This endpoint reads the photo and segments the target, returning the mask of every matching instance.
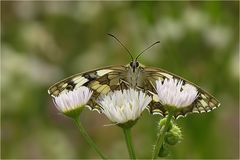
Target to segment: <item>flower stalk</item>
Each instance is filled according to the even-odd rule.
[[[106,158],[102,153],[98,147],[95,143],[90,137],[84,128],[79,118],[76,117],[75,119],[74,117],[74,121],[78,128],[81,134],[86,141],[98,154],[102,159],[106,159]]]
[[[132,89],[130,88],[131,89],[118,90],[114,91],[102,96],[99,100],[98,103],[100,107],[101,105],[102,111],[108,118],[108,119],[117,124],[117,125],[123,129],[124,134],[129,154],[130,159],[136,159],[136,158],[131,138],[131,130],[132,126],[136,123],[138,119],[151,101],[152,99],[150,96],[139,90]]]
[[[157,139],[153,152],[152,159],[156,159],[158,155],[160,150],[163,145],[165,135],[169,128],[171,123],[170,124],[173,114],[175,113],[172,111],[170,111],[167,117],[167,119],[165,124],[162,128],[161,126]]]
[[[125,139],[127,146],[129,154],[129,157],[132,159],[136,159],[135,153],[134,150],[132,143],[131,132],[131,128],[129,127],[130,128],[126,127],[122,127],[124,133]]]

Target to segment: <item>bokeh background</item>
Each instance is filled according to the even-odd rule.
[[[135,55],[155,41],[160,40],[160,45],[156,46],[143,55],[140,59],[141,63],[151,66],[160,67],[183,77],[197,84],[211,93],[222,103],[221,107],[209,113],[197,114],[190,115],[177,121],[183,132],[184,136],[183,142],[172,148],[171,158],[239,158],[239,1],[213,2],[208,1],[202,2],[102,2],[83,2],[77,1],[67,2],[29,1],[13,2],[1,1],[1,158],[51,158],[99,158],[97,154],[87,145],[70,119],[59,114],[47,92],[48,87],[57,81],[76,73],[103,66],[128,63],[130,58],[127,54],[107,33],[114,33],[129,49]],[[110,123],[104,115],[85,110],[81,118],[82,122],[90,134],[106,155],[112,158],[128,158],[127,150],[122,132],[117,126],[103,126]],[[150,158],[153,143],[156,139],[157,123],[161,116],[152,116],[146,111],[133,129],[133,140],[138,158]]]

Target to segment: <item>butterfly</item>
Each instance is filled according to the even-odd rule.
[[[216,108],[220,106],[220,104],[217,99],[193,83],[182,78],[181,77],[162,69],[153,67],[148,67],[141,64],[137,60],[140,55],[148,49],[160,41],[156,42],[149,47],[144,50],[134,59],[128,49],[113,35],[108,34],[117,40],[128,52],[133,60],[130,63],[126,65],[110,66],[81,73],[71,76],[54,84],[54,85],[49,88],[48,93],[53,97],[59,96],[59,94],[74,90],[81,86],[85,86],[89,88],[93,91],[93,94],[87,105],[93,110],[101,112],[101,108],[97,103],[98,98],[102,95],[109,93],[110,91],[127,89],[132,88],[143,91],[152,97],[152,100],[147,109],[153,114],[159,114],[165,117],[168,113],[164,106],[158,98],[156,90],[156,81],[159,80],[163,81],[171,78],[176,79],[182,81],[184,85],[191,85],[196,88],[198,92],[198,96],[191,105],[178,109],[174,114],[174,118],[178,118],[182,116],[185,116],[190,113],[198,113],[209,112]]]

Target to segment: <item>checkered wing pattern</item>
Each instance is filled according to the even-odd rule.
[[[97,98],[102,94],[107,94],[108,92],[120,89],[124,89],[128,88],[128,84],[124,79],[124,77],[126,73],[126,66],[112,66],[108,67],[102,68],[74,75],[63,80],[59,82],[58,82],[49,88],[48,93],[53,97],[55,97],[62,93],[68,92],[73,90],[81,86],[85,86],[90,88],[93,92],[93,94],[88,104],[89,107],[94,110],[100,111],[99,107],[96,103]]]
[[[198,113],[209,112],[216,108],[220,106],[220,104],[216,98],[215,98],[207,92],[202,89],[196,85],[176,75],[164,70],[158,68],[150,67],[146,67],[144,68],[145,76],[143,88],[152,95],[153,99],[153,100],[150,104],[149,109],[151,113],[155,114],[159,114],[163,116],[165,116],[168,114],[167,111],[161,103],[158,98],[156,91],[156,80],[159,80],[164,81],[164,79],[168,78],[172,78],[182,80],[184,85],[186,84],[194,86],[197,90],[198,92],[198,96],[194,102],[189,106],[181,108],[179,108],[177,112],[174,114],[175,118],[178,118],[182,116],[185,116],[190,113]]]

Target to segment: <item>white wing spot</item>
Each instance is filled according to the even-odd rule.
[[[63,86],[62,84],[62,88],[68,87],[67,86],[68,84],[66,82]]]
[[[102,76],[112,71],[113,70],[105,69],[103,70],[98,70],[97,73],[98,76]]]
[[[208,105],[204,100],[200,100],[200,102],[204,108],[208,106]]]
[[[199,113],[199,111],[194,110],[191,112],[195,113]]]
[[[81,78],[76,81],[75,80],[76,85],[75,88],[77,88],[81,86],[85,83],[88,82],[88,79],[87,79],[83,77],[81,77]]]
[[[212,109],[216,109],[218,107],[212,107]]]
[[[207,99],[207,97],[203,94],[201,94],[201,96],[203,99]]]
[[[72,81],[77,81],[82,78],[82,76],[78,76],[74,78],[73,77]]]
[[[153,93],[153,98],[152,96],[153,100],[153,101],[158,102],[159,102],[159,98],[158,95],[157,95]]]
[[[82,81],[89,80],[84,77],[79,77],[78,79],[74,79],[72,80],[76,83],[81,83]]]

